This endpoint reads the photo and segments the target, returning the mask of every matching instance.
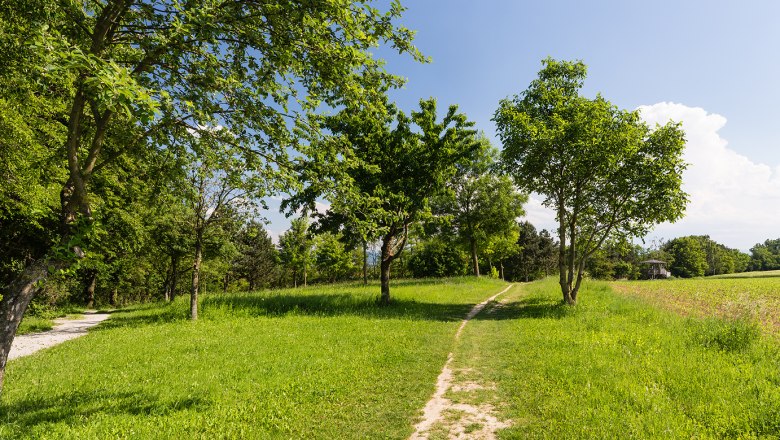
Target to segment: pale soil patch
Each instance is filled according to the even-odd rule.
[[[87,334],[88,329],[95,326],[109,317],[109,313],[99,313],[95,311],[85,311],[83,315],[77,319],[69,319],[63,318],[55,320],[55,325],[53,329],[48,331],[23,335],[15,337],[9,353],[8,360],[10,360],[29,355],[41,350]]]
[[[455,403],[444,395],[449,391],[454,392],[470,392],[487,389],[494,387],[473,382],[453,383],[453,370],[451,366],[453,359],[453,353],[449,353],[447,360],[437,380],[436,387],[434,394],[423,409],[423,418],[415,427],[415,431],[409,440],[420,440],[443,435],[449,439],[494,439],[496,431],[509,426],[509,422],[499,420],[493,415],[494,409],[492,405],[485,403],[474,405],[463,403]],[[497,297],[510,289],[511,285],[499,293],[472,308],[456,332],[455,341],[459,340],[461,334],[467,323]]]

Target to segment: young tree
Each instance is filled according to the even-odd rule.
[[[527,200],[527,196],[518,192],[508,177],[495,174],[495,160],[497,153],[486,138],[480,136],[479,141],[481,147],[475,160],[458,167],[458,171],[448,185],[448,192],[434,200],[434,212],[449,219],[449,223],[468,247],[470,253],[472,269],[475,276],[479,276],[479,254],[480,248],[492,250],[491,254],[498,252],[502,255],[495,261],[501,261],[512,253],[511,248],[514,244],[517,236],[512,234],[518,217],[524,214],[523,205]],[[508,240],[508,245],[500,246]]]
[[[153,3],[143,0],[98,0],[86,2],[54,2],[50,0],[25,0],[0,7],[0,35],[13,35],[2,40],[3,69],[14,64],[12,58],[24,52],[16,67],[31,82],[41,83],[40,94],[20,94],[13,108],[33,109],[36,118],[49,119],[47,126],[60,124],[66,127],[50,138],[62,141],[49,147],[58,153],[57,174],[65,174],[60,187],[59,232],[46,225],[45,236],[59,235],[23,262],[23,268],[4,290],[0,306],[0,383],[15,330],[51,264],[81,253],[80,238],[91,222],[90,181],[122,156],[169,146],[185,127],[221,126],[231,133],[248,166],[271,173],[279,171],[275,164],[286,161],[288,147],[295,144],[292,129],[300,115],[320,106],[368,105],[380,95],[377,91],[402,84],[401,78],[383,72],[382,61],[373,57],[369,49],[385,43],[418,60],[424,60],[411,42],[414,33],[394,23],[404,9],[393,1],[386,13],[375,9],[368,0],[344,2],[291,2],[279,3],[205,0]],[[64,112],[37,109],[34,101],[57,102]]]
[[[305,215],[291,221],[291,228],[279,237],[279,245],[280,249],[279,253],[282,263],[292,271],[293,283],[294,287],[298,287],[298,274],[302,274],[303,287],[307,286],[308,274],[308,270],[311,266],[313,261],[312,248],[312,240],[309,230],[309,218]]]
[[[326,232],[315,237],[314,244],[314,258],[318,273],[330,282],[335,282],[348,276],[354,269],[352,255],[345,247],[339,236],[332,233]]]
[[[234,265],[234,272],[248,282],[249,292],[258,288],[270,286],[277,269],[279,257],[278,252],[271,238],[261,223],[256,221],[249,221],[242,229],[238,237],[238,244],[239,256]]]
[[[585,261],[612,234],[627,236],[644,236],[651,226],[666,221],[675,221],[681,217],[686,203],[686,195],[681,189],[681,175],[685,165],[682,159],[684,134],[679,124],[671,123],[651,129],[641,121],[638,113],[618,109],[599,95],[592,100],[579,95],[586,73],[586,66],[581,62],[561,62],[547,58],[538,77],[521,95],[502,100],[493,118],[504,147],[502,154],[503,165],[521,189],[543,195],[545,205],[555,210],[558,223],[560,285],[564,302],[575,305],[582,279]]]
[[[286,205],[294,206],[313,202],[315,197],[324,195],[331,203],[330,210],[349,219],[352,223],[362,223],[381,236],[380,269],[381,292],[380,304],[388,304],[390,300],[390,270],[392,262],[399,256],[406,242],[410,225],[430,215],[429,200],[443,191],[446,184],[456,171],[456,165],[471,159],[477,145],[474,139],[473,123],[467,122],[465,115],[458,113],[456,106],[451,106],[441,121],[437,122],[437,105],[434,99],[420,100],[420,110],[407,115],[391,105],[380,108],[372,107],[348,108],[334,116],[325,118],[322,122],[333,135],[325,142],[312,144],[309,155],[312,159],[300,165],[309,187]]]

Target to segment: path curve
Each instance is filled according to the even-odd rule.
[[[432,397],[427,403],[423,410],[423,418],[415,427],[415,431],[408,440],[419,440],[428,439],[431,429],[435,423],[442,420],[443,411],[448,408],[452,408],[468,412],[472,411],[464,405],[453,405],[451,401],[443,396],[452,387],[453,372],[451,366],[454,356],[453,352],[450,352],[440,374],[437,379],[436,388]],[[514,286],[514,284],[511,284],[503,290],[473,307],[459,327],[453,340],[458,341],[467,323],[481,311],[491,302]],[[497,429],[507,427],[496,418],[486,414],[482,414],[483,422]]]
[[[82,318],[76,319],[68,319],[64,318],[56,319],[54,328],[48,331],[28,334],[15,337],[10,350],[8,358],[9,361],[13,359],[29,355],[43,349],[57,345],[71,339],[74,339],[87,334],[89,328],[96,326],[101,322],[110,317],[109,313],[100,313],[96,311],[85,311]]]

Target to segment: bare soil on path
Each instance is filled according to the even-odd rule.
[[[110,317],[109,313],[100,313],[96,311],[84,311],[82,318],[74,319],[61,318],[54,321],[55,325],[53,329],[48,331],[23,335],[15,337],[9,354],[8,361],[13,359],[32,354],[40,350],[54,346],[69,340],[74,339],[87,334],[89,328],[96,326],[101,322]]]
[[[488,404],[474,405],[463,403],[454,403],[444,395],[450,390],[461,391],[472,389],[486,389],[485,385],[473,383],[454,384],[452,363],[454,355],[451,351],[437,380],[436,388],[434,394],[423,409],[423,418],[415,427],[415,431],[409,440],[428,440],[436,429],[444,426],[450,439],[495,439],[495,431],[509,427],[508,422],[502,421],[493,415],[493,407]],[[509,284],[505,289],[473,307],[461,324],[455,335],[455,342],[457,343],[467,323],[499,296],[514,286]],[[469,429],[475,426],[479,429]]]

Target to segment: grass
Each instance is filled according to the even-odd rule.
[[[649,305],[641,299],[616,294],[608,284],[591,282],[584,284],[577,308],[562,305],[555,280],[514,287],[503,299],[504,303],[479,315],[466,327],[455,353],[454,367],[460,380],[481,383],[487,388],[470,395],[450,392],[451,398],[493,403],[501,420],[511,419],[512,427],[499,432],[499,439],[556,438],[579,439],[603,438],[777,438],[780,434],[780,350],[775,340],[764,338],[750,322],[684,317]]]
[[[714,278],[707,278],[624,282],[616,282],[612,284],[619,292],[629,296],[638,297],[658,306],[685,316],[706,317],[718,317],[735,320],[757,321],[764,331],[780,336],[780,277]]]
[[[54,319],[65,317],[72,319],[79,316],[84,309],[77,306],[65,306],[58,308],[36,308],[26,313],[21,322],[16,334],[20,335],[51,330],[54,326]]]
[[[247,294],[204,296],[199,322],[186,321],[187,298],[180,298],[170,306],[150,305],[119,311],[90,335],[9,363],[0,411],[0,438],[58,439],[159,438],[403,438],[411,434],[416,417],[432,393],[437,376],[449,352],[459,322],[472,305],[497,292],[505,284],[489,279],[463,279],[396,283],[394,287],[395,303],[382,309],[375,304],[379,286],[343,285]]]
[[[780,277],[780,270],[773,270],[771,271],[760,271],[746,272],[730,274],[717,275],[709,277],[709,279],[738,278],[765,278]]]

